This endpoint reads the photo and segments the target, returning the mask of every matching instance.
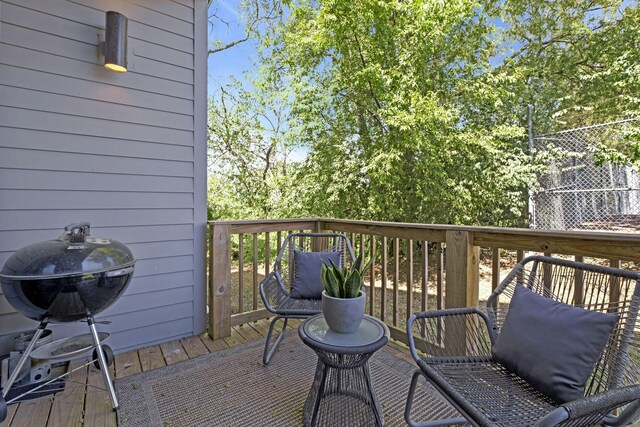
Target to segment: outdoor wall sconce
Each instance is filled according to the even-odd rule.
[[[127,18],[119,12],[109,11],[106,14],[104,53],[105,62],[104,65],[108,70],[122,73],[127,72],[127,60],[126,56],[127,50]]]

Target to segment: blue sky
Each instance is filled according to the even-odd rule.
[[[222,85],[230,81],[231,74],[241,79],[243,71],[249,71],[257,55],[256,41],[249,40],[232,48],[210,55],[208,59],[208,77],[209,86],[208,90],[210,94]],[[214,18],[210,19],[209,32],[209,40],[222,40],[225,44],[245,37],[243,21],[239,13],[241,9],[239,0],[215,0],[209,10],[209,15],[215,12],[217,16],[223,19],[228,25]]]

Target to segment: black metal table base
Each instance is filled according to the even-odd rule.
[[[383,414],[372,387],[368,364],[368,360],[373,353],[361,354],[347,354],[339,355],[328,353],[318,349],[314,349],[318,355],[318,360],[313,384],[305,403],[303,413],[304,425],[308,427],[322,425],[341,426],[382,426],[384,422]]]

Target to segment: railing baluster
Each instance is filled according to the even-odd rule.
[[[381,314],[380,319],[385,322],[386,316],[386,311],[387,289],[387,237],[383,235],[382,243],[381,277]]]
[[[371,316],[375,316],[376,294],[376,286],[375,288],[376,280],[375,270],[376,250],[376,239],[374,235],[370,235],[370,259],[369,276],[370,280],[369,293],[369,313]]]
[[[393,294],[392,321],[394,326],[398,326],[398,315],[399,293],[399,245],[400,241],[399,238],[394,238],[394,271],[393,290]]]
[[[444,308],[444,285],[443,281],[444,263],[444,248],[442,243],[438,242],[436,247],[437,265],[436,291],[437,298],[436,305],[436,309],[440,310]]]
[[[278,255],[282,246],[282,233],[283,232],[279,231],[277,233],[277,248],[276,252]]]
[[[244,312],[244,234],[240,232],[239,237],[239,254],[238,258],[239,268],[239,312],[242,313]]]
[[[584,271],[580,269],[576,269],[575,272],[574,300],[574,304],[579,305],[583,304],[584,296]],[[575,256],[575,262],[583,262],[585,257],[580,256]]]
[[[553,267],[551,264],[545,263],[543,265],[543,284],[546,289],[551,289],[552,278],[553,272]],[[544,252],[544,256],[551,256],[551,252]]]
[[[413,239],[407,239],[407,254],[406,258],[407,266],[407,282],[406,287],[407,287],[406,310],[406,320],[413,314],[413,278],[414,274],[413,257]]]
[[[270,234],[269,232],[265,232],[265,260],[264,264],[265,274],[265,278],[270,272]]]
[[[620,281],[619,277],[611,276],[610,281],[610,302],[615,304],[610,304],[610,311],[615,312],[618,305],[617,303],[620,301]],[[608,262],[610,262],[610,266],[616,268],[620,268],[620,260],[616,259],[612,259]]]
[[[442,243],[438,241],[436,248],[437,265],[436,292],[437,301],[436,302],[436,309],[441,311],[444,307],[444,285],[443,281],[444,263],[444,248]],[[442,331],[442,325],[441,320],[438,320],[437,334],[437,343],[441,346],[443,342]]]
[[[428,268],[429,264],[428,255],[428,251],[429,241],[422,241],[422,268],[421,277],[422,275],[421,289],[422,293],[421,298],[420,310],[423,311],[427,310],[428,302]]]
[[[257,310],[258,304],[258,299],[257,301],[258,293],[258,234],[253,232],[253,255],[252,259],[253,275],[253,292],[252,299],[253,305],[252,303],[253,310]]]
[[[500,282],[500,248],[494,247],[492,250],[492,266],[491,287],[491,291],[495,290],[498,286]],[[494,310],[497,310],[499,305],[499,297],[494,299],[493,306]]]

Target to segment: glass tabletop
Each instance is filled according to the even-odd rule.
[[[385,329],[379,320],[369,316],[365,316],[362,321],[359,328],[356,332],[349,334],[336,333],[329,329],[323,315],[321,314],[310,318],[303,324],[302,329],[304,334],[314,341],[322,344],[340,347],[356,347],[369,345],[374,343],[381,339],[386,333]]]

